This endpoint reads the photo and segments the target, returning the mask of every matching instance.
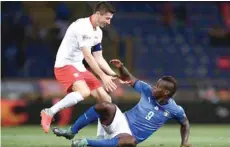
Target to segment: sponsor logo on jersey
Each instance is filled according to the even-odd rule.
[[[86,35],[84,35],[83,34],[82,39],[85,40],[91,39],[91,37]]]

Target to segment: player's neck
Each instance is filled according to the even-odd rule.
[[[96,16],[95,15],[91,15],[90,17],[90,21],[94,30],[96,30],[97,25],[96,24]]]
[[[164,105],[168,104],[168,99],[162,98],[158,98],[157,101],[160,105]]]

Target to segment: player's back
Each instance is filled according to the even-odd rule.
[[[130,110],[126,112],[126,116],[129,123],[130,128],[133,134],[138,142],[139,143],[145,140],[146,139],[153,133],[165,124],[167,120],[174,118],[177,118],[180,113],[183,113],[183,109],[175,103],[175,102],[171,97],[168,101],[168,104],[164,105],[160,105],[152,95],[151,89],[150,85],[149,85],[145,83],[145,89],[144,87],[141,93],[141,98],[139,102],[135,107]]]
[[[68,28],[58,50],[56,58],[55,67],[62,67],[66,65],[74,65],[77,69],[81,69],[85,70],[82,61],[84,58],[81,48],[82,47],[87,47],[91,49],[91,47],[95,45],[96,43],[101,42],[102,36],[102,32],[101,30],[98,26],[95,32],[90,21],[89,17],[86,18],[81,18],[72,23]],[[95,35],[96,37],[98,39],[95,39]]]

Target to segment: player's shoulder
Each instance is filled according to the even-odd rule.
[[[76,20],[72,23],[76,29],[79,29],[79,31],[85,31],[83,30],[87,31],[91,29],[88,28],[90,27],[90,23],[89,18],[85,17],[87,18],[80,18]]]
[[[137,83],[142,85],[143,86],[147,88],[151,88],[150,84],[149,84],[146,82],[142,80],[138,80]]]
[[[78,19],[74,21],[74,23],[80,25],[89,24],[90,23],[88,19],[90,18],[86,17],[84,18],[78,18]]]
[[[142,91],[142,93],[148,94],[152,95],[152,89],[151,85],[146,82],[142,81],[143,80],[138,80],[137,82],[136,80],[136,85],[137,83],[138,87],[141,87]]]
[[[183,111],[183,107],[177,104],[174,99],[170,98],[169,100],[169,104],[170,104],[168,108],[169,108],[171,112],[176,113],[181,112],[179,111]]]

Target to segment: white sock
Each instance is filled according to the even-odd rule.
[[[60,101],[53,105],[50,109],[50,110],[52,113],[54,115],[61,110],[65,108],[71,107],[72,106],[76,104],[84,99],[80,93],[76,91],[77,92],[72,92],[68,94]]]
[[[105,139],[105,133],[106,133],[103,127],[102,126],[101,121],[100,123],[100,119],[98,119],[97,133],[97,137],[100,139]]]

